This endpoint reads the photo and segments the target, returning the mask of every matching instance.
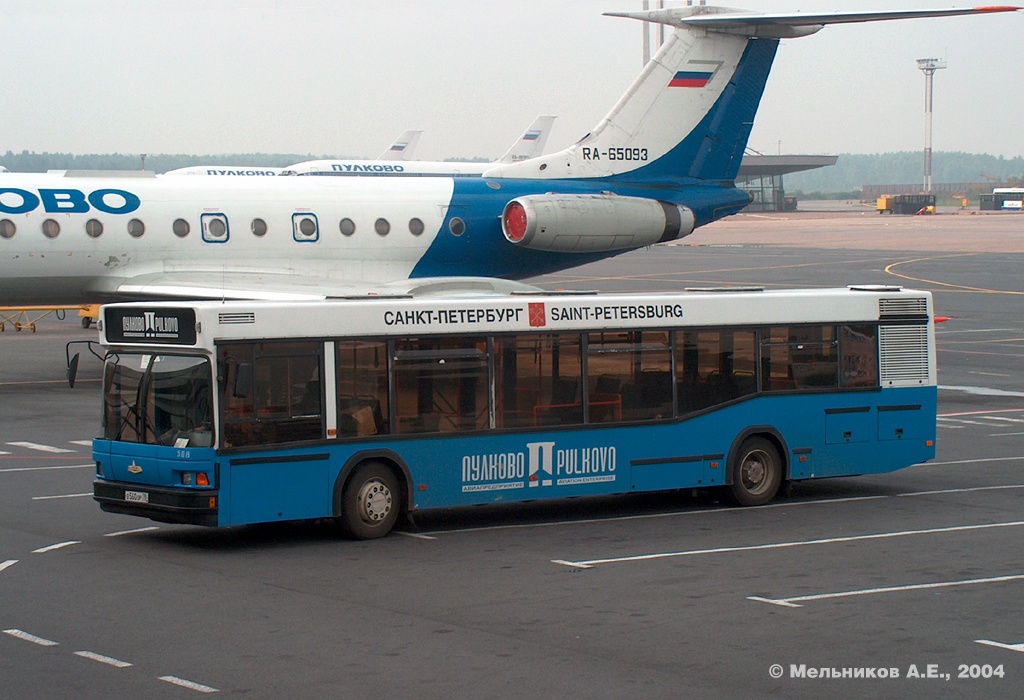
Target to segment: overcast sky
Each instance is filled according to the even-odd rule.
[[[558,114],[547,150],[568,146],[596,125],[640,70],[641,23],[600,15],[604,11],[640,10],[641,0],[4,0],[0,5],[0,62],[4,77],[0,101],[0,150],[93,153],[191,153],[286,152],[376,157],[406,128],[424,129],[418,152],[420,158],[500,156],[538,114]],[[923,79],[914,59],[937,56],[949,62],[935,77],[934,148],[1010,156],[1024,155],[1020,126],[1024,103],[1020,56],[1024,13],[827,27],[816,35],[782,42],[748,145],[764,153],[867,153],[922,149],[924,137]],[[723,4],[758,11],[914,9],[971,5],[950,0],[825,0],[729,0]]]

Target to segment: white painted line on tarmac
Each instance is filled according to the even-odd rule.
[[[23,472],[53,470],[63,470],[89,468],[95,468],[95,464],[81,464],[79,465],[69,465],[53,466],[0,469],[0,473]]]
[[[553,563],[584,569],[605,564],[634,562],[702,555],[770,550],[807,546],[894,538],[920,535],[939,534],[1008,527],[1024,526],[1024,521],[1008,522],[901,531],[798,541],[783,542],[754,545],[643,554],[639,555],[578,561],[562,560],[552,560]]]
[[[16,638],[42,646],[56,646],[60,643],[37,636],[15,628],[4,630],[5,633]]]
[[[218,689],[192,681],[173,676],[162,676],[158,678],[160,680],[203,693],[210,693],[219,692]]]
[[[50,453],[72,453],[74,450],[30,442],[8,442],[7,445],[21,447],[28,449]]]
[[[70,441],[68,443],[82,446],[91,447],[93,443],[93,440],[74,440]]]
[[[12,566],[18,562],[18,560],[8,560],[0,563],[0,572]]]
[[[942,390],[957,391],[964,392],[972,395],[983,396],[1020,397],[1024,397],[1024,392],[1008,390],[1004,390],[985,387],[939,385],[938,389]]]
[[[955,427],[957,426],[947,425],[949,423],[956,423],[961,427],[965,425],[981,426],[991,428],[991,424],[975,420],[952,418],[939,418],[940,424],[943,427]]]
[[[13,454],[12,453],[4,451],[0,451],[0,456]]]
[[[93,495],[92,491],[88,493],[69,494],[61,495],[41,496],[33,497],[32,500],[46,500],[61,499],[82,497],[89,496]]]
[[[1024,575],[1005,576],[977,579],[896,586],[800,596],[777,599],[773,599],[756,596],[747,596],[749,600],[777,605],[785,607],[803,607],[799,603],[811,601],[887,593],[952,587],[1006,582],[1011,581],[1024,580]]]
[[[940,418],[961,416],[974,415],[987,415],[999,413],[1019,413],[1024,412],[1024,408],[1013,408],[1009,409],[990,409],[974,411],[958,412],[942,414],[937,414]]]
[[[887,495],[777,502],[758,506],[712,507],[695,510],[679,511],[599,518],[594,518],[502,525],[475,527],[438,531],[432,531],[433,535],[461,534],[502,530],[528,529],[550,527],[561,527],[585,524],[594,524],[702,515],[778,508],[876,500],[891,498]]]
[[[427,540],[436,540],[438,537],[418,533],[414,533],[402,531],[394,531],[394,534],[412,538]]]
[[[80,541],[68,541],[64,542],[58,543],[37,549],[32,551],[32,553],[45,553],[67,547],[73,545],[81,543]]]
[[[120,660],[107,656],[88,651],[75,651],[75,655],[102,663],[118,668],[123,668],[132,667],[131,663]]]
[[[989,640],[975,640],[976,643],[982,644],[1024,653],[1024,643],[1012,644],[1001,643]]]
[[[104,537],[117,537],[132,534],[156,530],[161,529],[157,526],[150,526],[133,529],[103,534]]]
[[[914,466],[932,467],[939,466],[951,466],[969,464],[976,464],[996,462],[1017,461],[1024,461],[1024,456],[1014,456],[1012,457],[1007,457],[985,458],[947,461],[941,462],[931,462],[923,463]]]
[[[956,493],[974,492],[999,490],[1018,489],[1024,488],[1024,485],[1001,485],[999,486],[973,487],[967,488],[938,490],[897,494],[897,497],[911,497],[929,495],[936,495]]]

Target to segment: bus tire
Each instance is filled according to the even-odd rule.
[[[344,488],[341,503],[340,523],[347,534],[356,539],[373,539],[383,537],[388,534],[397,521],[401,508],[401,493],[398,482],[393,471],[380,462],[368,462],[358,467]]]
[[[782,481],[783,466],[778,450],[772,442],[762,437],[753,436],[744,440],[733,456],[730,466],[730,482],[728,493],[730,499],[738,505],[749,506],[763,505],[771,501],[777,493]]]

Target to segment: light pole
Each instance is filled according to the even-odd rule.
[[[925,74],[925,137],[924,160],[924,193],[930,193],[932,189],[932,108],[933,78],[936,70],[947,68],[946,62],[938,58],[917,59],[917,67]]]

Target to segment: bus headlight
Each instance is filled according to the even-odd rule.
[[[185,486],[209,486],[210,484],[208,473],[202,472],[193,473],[191,472],[181,472],[181,484]]]

